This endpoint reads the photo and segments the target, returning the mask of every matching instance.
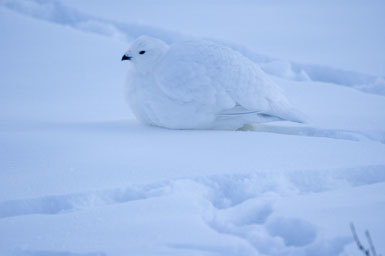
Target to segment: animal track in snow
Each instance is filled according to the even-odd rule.
[[[250,199],[233,207],[225,209],[214,209],[210,216],[206,218],[208,225],[216,231],[223,234],[232,235],[245,240],[260,254],[275,256],[288,255],[306,255],[306,251],[319,245],[321,243],[317,239],[317,228],[305,220],[293,218],[291,219],[279,216],[273,216],[274,212],[273,203],[274,199],[267,199],[263,197]]]
[[[278,171],[266,171],[249,174],[229,175],[223,175],[195,178],[196,181],[208,187],[209,191],[209,200],[216,209],[224,209],[235,206],[249,199],[264,196],[290,195],[322,192],[348,186],[357,186],[376,183],[385,181],[385,166],[381,165],[373,165],[371,166],[364,166],[351,168],[347,168],[324,170],[303,170],[282,172]]]
[[[122,189],[116,189],[76,194],[58,195],[47,196],[36,198],[15,200],[11,200],[0,202],[0,219],[3,218],[22,215],[37,214],[56,214],[99,206],[106,205],[124,203],[129,201],[145,199],[162,195],[166,193],[168,188],[167,184],[151,184],[146,186],[133,186]]]
[[[246,175],[223,175],[193,178],[192,181],[196,182],[204,186],[208,189],[208,199],[217,210],[231,208],[251,199],[263,196],[265,198],[274,198],[280,195],[291,195],[301,193],[313,193],[331,190],[344,186],[357,186],[385,181],[385,166],[368,166],[346,169],[310,171],[274,172],[263,172]],[[162,183],[149,184],[144,186],[130,186],[124,189],[115,189],[100,191],[61,195],[53,195],[34,198],[4,201],[0,202],[0,218],[32,214],[55,214],[94,207],[104,205],[123,203],[130,201],[144,199],[163,195],[170,190],[170,184],[177,183],[180,181],[178,180]],[[262,219],[264,215],[260,211],[257,215],[250,216],[245,219],[236,221],[238,223],[251,224],[254,217],[255,223]],[[271,206],[268,206],[260,208],[262,212],[269,213]]]
[[[286,172],[264,172],[247,175],[223,175],[196,179],[208,187],[208,194],[207,199],[211,202],[212,210],[205,218],[208,225],[217,232],[238,237],[248,242],[258,253],[272,256],[303,255],[339,255],[347,243],[351,242],[350,237],[324,238],[318,236],[318,230],[316,226],[306,220],[298,218],[289,218],[277,215],[274,208],[274,203],[277,199],[291,195],[317,193],[337,189],[345,186],[360,186],[385,181],[385,166],[365,166],[354,168],[343,169],[298,171]]]
[[[198,204],[203,206],[202,217],[210,228],[219,233],[237,237],[248,243],[257,253],[271,256],[312,255],[338,255],[350,240],[346,238],[331,238],[326,240],[318,236],[318,229],[311,223],[299,218],[288,218],[284,216],[277,215],[274,206],[276,200],[289,195],[293,195],[315,193],[332,190],[346,186],[358,186],[385,181],[385,166],[364,166],[348,169],[291,171],[283,172],[263,172],[239,175],[221,175],[177,180],[140,186],[130,186],[126,188],[73,194],[50,196],[29,199],[5,201],[0,202],[0,218],[31,214],[57,214],[96,207],[122,203],[160,196],[170,193],[175,193],[182,197],[187,196],[186,200],[193,198],[207,202],[208,204]],[[193,190],[197,186],[202,189]],[[34,254],[20,254],[29,256]]]
[[[306,221],[299,219],[294,218],[292,219],[288,218],[284,218],[275,218],[267,223],[266,227],[269,234],[273,236],[277,236],[282,238],[287,246],[304,246],[312,243],[316,238],[316,234],[317,232],[315,227],[310,223]]]

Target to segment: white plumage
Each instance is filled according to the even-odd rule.
[[[278,86],[253,62],[235,50],[209,41],[189,41],[168,45],[160,40],[146,36],[142,36],[135,40],[121,60],[131,60],[133,67],[129,73],[128,90],[128,100],[137,118],[148,124],[175,129],[236,129],[248,124],[258,123],[279,120],[287,120],[297,122],[302,122],[301,114],[292,107]]]

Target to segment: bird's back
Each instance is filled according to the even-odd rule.
[[[237,107],[240,105],[247,111],[254,111],[278,117],[281,119],[295,121],[302,121],[301,115],[292,107],[278,86],[253,62],[238,52],[230,48],[207,41],[189,41],[172,45],[164,57],[155,71],[156,79],[162,91],[171,98],[185,104],[192,104],[203,105],[213,113],[220,114]]]

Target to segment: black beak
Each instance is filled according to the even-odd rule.
[[[123,55],[121,61],[127,60],[131,60],[133,58],[131,56]]]

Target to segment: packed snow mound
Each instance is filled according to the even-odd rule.
[[[37,18],[69,26],[80,30],[99,34],[130,42],[141,35],[146,35],[158,38],[168,43],[174,43],[194,38],[188,35],[152,26],[140,24],[129,24],[106,19],[103,19],[86,14],[73,8],[69,7],[57,0],[52,1],[32,0],[1,0],[0,5],[15,11]],[[369,93],[385,95],[385,86],[384,77],[343,70],[315,64],[306,64],[289,61],[285,61],[258,54],[240,45],[227,41],[208,38],[208,40],[214,41],[228,46],[240,52],[248,58],[261,65],[263,70],[272,75],[287,79],[301,81],[311,80],[312,81],[334,83],[343,86],[348,86]]]
[[[130,48],[122,58],[131,64],[128,87],[128,100],[137,117],[147,124],[176,129],[227,129],[234,130],[249,124],[260,123],[278,120],[302,122],[301,113],[291,106],[280,88],[253,62],[238,52],[228,47],[208,41],[202,40],[187,41],[173,44],[169,46],[164,42],[158,39],[146,36],[141,36],[133,42]]]

